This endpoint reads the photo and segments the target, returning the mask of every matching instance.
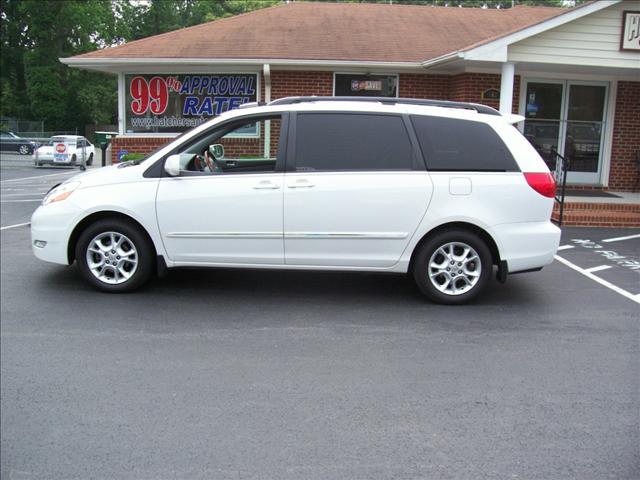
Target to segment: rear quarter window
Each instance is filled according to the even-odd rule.
[[[427,169],[431,171],[469,171],[508,172],[519,171],[518,165],[507,147],[495,131],[488,124],[467,120],[439,117],[412,115],[411,120],[427,165]]]

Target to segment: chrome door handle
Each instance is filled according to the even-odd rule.
[[[297,183],[287,185],[288,187],[293,189],[298,188],[311,188],[315,186],[315,184],[311,183],[306,180],[300,180],[296,182]]]
[[[261,182],[258,184],[253,186],[252,188],[258,190],[263,190],[278,189],[281,187],[269,181],[263,181],[265,182]]]

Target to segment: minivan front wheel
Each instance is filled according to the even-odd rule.
[[[149,278],[153,272],[153,247],[144,233],[136,226],[128,222],[116,219],[112,220],[101,220],[91,225],[80,235],[76,248],[76,257],[81,274],[88,282],[101,291],[116,293],[132,291],[143,285]]]
[[[445,304],[462,304],[473,300],[484,288],[489,280],[492,270],[492,261],[489,249],[483,240],[477,235],[466,230],[452,229],[438,233],[424,243],[417,254],[414,264],[414,278],[420,290],[432,301]]]

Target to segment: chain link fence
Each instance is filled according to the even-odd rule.
[[[44,121],[36,121],[20,120],[9,117],[0,117],[0,130],[3,132],[12,132],[17,135],[27,137],[32,136],[36,137],[40,136],[41,137],[46,136],[44,129]]]
[[[32,165],[36,167],[53,166],[80,167],[81,169],[94,164],[96,157],[100,155],[100,151],[84,137],[70,132],[41,132],[45,135],[18,135],[12,132],[2,131],[0,141],[0,165],[5,166],[21,166]]]

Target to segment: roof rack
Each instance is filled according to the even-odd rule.
[[[260,102],[256,101],[254,102],[247,102],[242,104],[237,107],[241,109],[250,108],[264,106],[267,104],[264,102]]]
[[[482,114],[494,115],[501,116],[500,112],[491,107],[474,103],[439,100],[405,98],[383,97],[364,97],[342,96],[338,97],[334,96],[298,96],[296,97],[288,97],[282,98],[269,102],[268,106],[295,104],[310,102],[375,102],[392,105],[399,104],[417,105],[474,110]]]

